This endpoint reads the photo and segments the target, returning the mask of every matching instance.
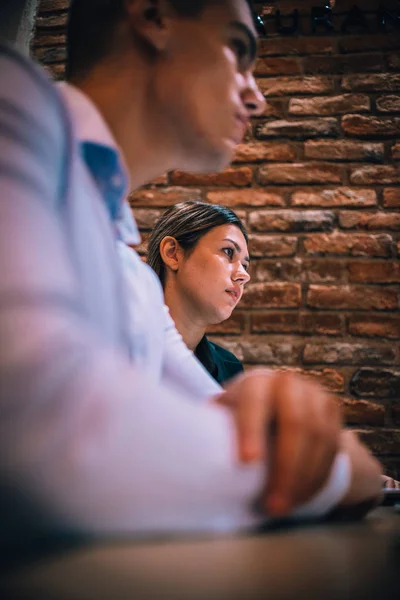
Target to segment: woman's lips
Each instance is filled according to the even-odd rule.
[[[240,297],[240,293],[238,290],[234,289],[230,289],[225,291],[230,295],[232,299],[236,302],[238,301]]]

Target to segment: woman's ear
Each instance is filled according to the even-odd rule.
[[[155,50],[162,51],[167,47],[171,34],[171,30],[167,0],[125,0],[125,7],[130,29],[133,33],[139,37]]]
[[[174,237],[170,236],[165,236],[162,240],[159,247],[160,251],[161,258],[165,265],[174,272],[177,272],[181,263],[181,259],[183,254],[180,246],[178,242]]]

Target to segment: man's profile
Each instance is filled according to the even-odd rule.
[[[40,516],[42,529],[84,531],[94,534],[229,531],[250,527],[267,515],[321,516],[333,509],[375,500],[380,494],[380,467],[353,435],[341,432],[338,405],[321,389],[290,375],[260,371],[242,376],[224,392],[211,381],[196,392],[183,378],[167,376],[163,368],[162,297],[139,257],[132,258],[137,294],[133,307],[134,344],[125,324],[131,315],[116,247],[117,242],[127,229],[131,240],[138,239],[135,223],[124,215],[126,193],[170,169],[210,172],[228,165],[251,117],[261,113],[265,102],[252,75],[256,51],[256,32],[248,0],[124,0],[75,0],[72,4],[68,46],[68,89],[58,93],[39,70],[5,45],[0,49],[0,93],[0,329],[2,340],[0,355],[0,481],[7,498],[20,497]],[[262,516],[253,512],[254,499],[262,493]],[[5,515],[11,533],[19,527],[11,515]]]

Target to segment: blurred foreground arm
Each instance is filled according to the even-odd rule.
[[[238,379],[229,386],[227,391],[217,398],[217,402],[230,408],[233,413],[238,433],[238,454],[243,463],[252,463],[261,459],[268,463],[269,476],[264,491],[260,497],[259,506],[272,516],[287,516],[300,506],[309,502],[323,488],[338,452],[343,452],[349,462],[351,475],[345,495],[339,501],[340,507],[352,507],[366,503],[372,507],[379,501],[382,486],[380,465],[352,432],[341,431],[340,426],[341,419],[337,401],[317,385],[301,377],[292,374],[259,369]]]

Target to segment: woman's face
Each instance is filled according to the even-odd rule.
[[[248,248],[244,236],[237,226],[228,224],[216,227],[202,237],[190,253],[181,253],[180,263],[176,275],[176,289],[190,313],[197,322],[207,326],[219,323],[229,318],[232,312],[242,297],[244,286],[250,279],[248,272],[249,262]]]

